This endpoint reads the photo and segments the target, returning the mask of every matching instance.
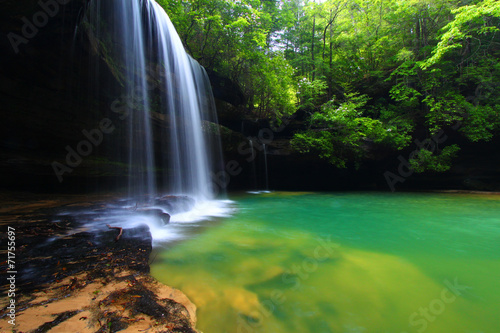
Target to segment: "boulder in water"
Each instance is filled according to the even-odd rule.
[[[144,214],[148,216],[151,216],[155,218],[160,221],[162,225],[166,225],[170,222],[170,218],[171,216],[167,213],[165,213],[162,209],[156,208],[143,208],[136,211],[143,214]]]

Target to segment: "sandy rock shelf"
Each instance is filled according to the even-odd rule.
[[[119,230],[113,229],[93,233],[79,230],[77,225],[69,223],[49,224],[50,212],[35,211],[31,214],[0,215],[0,226],[16,226],[16,291],[15,300],[16,309],[15,326],[11,326],[7,308],[9,304],[7,279],[2,279],[0,287],[0,332],[31,333],[56,332],[66,333],[109,332],[179,332],[196,333],[196,306],[180,291],[161,284],[149,275],[148,261],[152,250],[150,229],[145,225],[123,230],[122,235],[116,241]],[[0,269],[4,272],[8,271],[7,262],[0,262]],[[2,255],[7,258],[6,252],[2,250]],[[2,236],[1,243],[7,240]]]
[[[7,317],[0,320],[0,332],[7,332],[148,332],[197,332],[193,329],[196,319],[196,308],[182,292],[159,283],[147,274],[128,271],[122,271],[118,274],[90,281],[86,272],[51,285],[45,289],[19,298],[15,329],[8,322]],[[2,309],[7,305],[3,302]]]

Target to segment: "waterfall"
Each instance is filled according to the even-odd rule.
[[[268,191],[269,189],[268,171],[267,153],[267,151],[266,144],[263,144],[264,165],[265,179],[265,190]]]
[[[104,61],[115,79],[120,83],[119,89],[124,97],[127,108],[121,115],[125,125],[125,137],[115,150],[127,150],[129,202],[144,206],[157,207],[165,194],[188,197],[195,203],[192,209],[197,216],[186,215],[172,216],[171,222],[197,220],[200,216],[217,215],[220,211],[211,214],[215,207],[221,207],[215,200],[215,190],[212,184],[210,174],[214,166],[221,166],[220,153],[213,154],[220,146],[220,142],[211,142],[210,138],[219,138],[213,96],[205,69],[186,53],[180,38],[164,9],[155,0],[90,0],[83,23],[91,46],[99,57],[100,64]],[[96,71],[98,76],[102,63]]]
[[[256,190],[257,190],[258,187],[257,182],[257,175],[256,171],[255,160],[256,156],[253,144],[253,141],[250,137],[249,139],[249,143],[251,150],[251,157],[252,169],[253,185],[253,189]]]
[[[210,168],[213,164],[210,157],[211,148],[208,144],[204,130],[204,121],[212,121],[209,111],[213,111],[213,98],[206,73],[203,68],[186,53],[181,40],[164,9],[153,0],[109,0],[104,3],[100,1],[91,1],[89,8],[90,15],[89,24],[93,30],[96,44],[104,49],[101,53],[107,52],[106,56],[114,58],[111,62],[116,68],[111,68],[122,81],[124,92],[133,103],[128,118],[128,131],[129,195],[133,198],[152,198],[165,193],[190,196],[197,200],[213,200],[214,194],[210,178]],[[168,130],[164,130],[159,136],[165,139],[159,144],[155,144],[153,136],[153,118],[154,114],[161,114],[168,124]],[[101,46],[110,40],[111,51]],[[158,176],[158,165],[164,170],[164,174]]]

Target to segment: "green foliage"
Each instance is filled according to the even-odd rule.
[[[430,151],[426,149],[420,149],[417,153],[413,155],[409,162],[411,167],[415,172],[420,173],[429,170],[440,172],[444,172],[450,169],[452,160],[457,154],[460,149],[457,145],[451,145],[442,149],[439,154],[434,154]]]
[[[334,165],[341,167],[345,167],[346,160],[342,155],[340,150],[340,157],[336,154],[338,149],[333,133],[326,131],[314,131],[310,130],[306,132],[295,134],[291,142],[291,147],[301,153],[311,153],[318,154],[319,157],[327,160]]]
[[[298,90],[297,94],[299,98],[300,102],[300,107],[306,109],[316,109],[320,107],[326,96],[327,83],[322,79],[318,79],[311,82],[311,81],[304,77],[298,81]]]
[[[160,0],[159,2],[166,10],[175,25],[188,52],[204,66],[239,83],[245,95],[249,97],[247,108],[260,118],[273,117],[294,112],[295,94],[296,88],[293,77],[294,73],[282,53],[270,49],[273,32],[281,28],[278,1],[242,0],[235,1],[217,0],[193,0],[189,1],[175,0]]]
[[[500,126],[499,115],[500,117],[498,106],[497,106],[496,110],[490,106],[474,106],[469,104],[467,116],[461,129],[461,132],[467,136],[471,141],[475,142],[483,140],[487,141],[493,138],[493,132],[497,131]]]
[[[284,115],[291,114],[295,112],[296,91],[293,79],[293,70],[281,53],[277,53],[270,57],[265,57],[255,65],[249,77],[249,81],[252,86],[247,88],[252,90],[253,102],[252,109],[256,115],[262,118],[279,118]]]
[[[315,154],[342,168],[350,162],[361,162],[369,156],[372,149],[399,150],[410,147],[414,129],[424,130],[429,137],[441,130],[455,131],[455,124],[460,124],[459,134],[470,141],[492,140],[499,133],[500,125],[500,2],[496,0],[459,1],[443,0],[328,0],[324,1],[300,0],[157,0],[170,15],[188,51],[203,65],[237,82],[248,98],[247,111],[258,118],[277,119],[300,108],[310,113],[308,130],[295,134],[291,144],[298,152]],[[423,152],[413,160],[416,169],[442,171],[449,166],[459,147],[450,144],[438,153]]]
[[[435,97],[430,95],[423,99],[423,103],[428,106],[428,111],[426,115],[426,120],[430,133],[433,134],[437,133],[441,128],[452,125],[463,120],[462,114],[464,114],[468,104],[463,96],[453,91],[446,91]]]
[[[461,43],[466,39],[471,38],[475,35],[491,35],[499,31],[498,22],[489,18],[500,17],[500,2],[497,0],[485,0],[473,5],[468,5],[457,8],[452,11],[456,17],[443,28],[444,31],[437,46],[433,52],[433,56],[421,63],[421,67],[425,69],[439,62],[445,54],[457,49],[465,46]]]
[[[344,101],[339,104],[332,100],[324,104],[321,112],[315,113],[312,117],[312,122],[316,128],[300,133],[295,134],[291,144],[296,151],[303,153],[313,153],[339,167],[345,167],[348,160],[359,161],[364,157],[369,146],[373,144],[382,144],[400,149],[406,145],[410,138],[405,130],[398,132],[396,126],[389,126],[380,120],[363,116],[363,110],[369,100],[368,96],[357,93],[346,94]]]
[[[417,65],[411,60],[405,60],[397,69],[393,71],[388,79],[397,78],[389,92],[391,98],[395,101],[399,103],[401,107],[408,108],[414,108],[418,107],[422,95],[415,87],[415,77],[417,74]],[[397,57],[403,57],[407,59],[408,55],[404,50],[405,55],[401,55],[401,50]]]

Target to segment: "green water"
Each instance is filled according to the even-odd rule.
[[[152,267],[152,274],[164,283],[181,289],[198,307],[198,328],[205,333],[242,332],[309,332],[314,333],[341,332],[410,333],[414,332],[443,333],[500,333],[500,196],[486,195],[442,194],[342,193],[276,193],[237,197],[238,214],[210,227],[159,254]]]

